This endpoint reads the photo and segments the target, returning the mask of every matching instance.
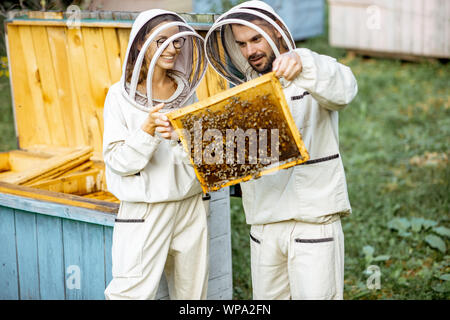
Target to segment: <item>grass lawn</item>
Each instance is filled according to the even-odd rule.
[[[345,299],[448,299],[450,295],[449,222],[450,169],[448,163],[450,152],[450,99],[449,94],[450,64],[442,62],[430,62],[414,63],[395,60],[356,57],[343,50],[330,47],[325,35],[299,44],[323,54],[328,54],[351,67],[358,81],[359,93],[353,102],[340,113],[340,145],[345,168],[353,212],[351,216],[343,220],[345,239]],[[248,231],[240,200],[232,197],[231,206],[234,299],[251,299],[250,257]],[[9,82],[8,77],[0,76],[0,147],[1,151],[16,148]],[[381,277],[380,288],[372,291],[367,288],[366,282],[370,275],[367,270],[368,266],[378,266]]]

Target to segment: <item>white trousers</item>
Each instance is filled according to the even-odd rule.
[[[181,201],[151,204],[122,202],[115,224],[113,232],[112,257],[112,268],[113,278],[106,289],[105,294],[106,299],[155,299],[162,273],[165,272],[171,299],[206,299],[209,270],[208,252],[209,248],[209,239],[207,227],[207,217],[209,209],[209,201],[203,201],[201,194]]]
[[[327,224],[315,224],[290,221],[261,225],[252,225],[250,233],[251,251],[251,266],[253,289],[253,299],[263,299],[267,300],[284,299],[343,299],[344,269],[344,237],[340,220]]]

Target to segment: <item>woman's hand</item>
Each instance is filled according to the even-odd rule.
[[[178,139],[178,135],[168,120],[168,119],[165,115],[161,114],[161,125],[156,126],[156,131],[160,133],[163,138],[168,139],[176,140]]]
[[[148,116],[143,124],[142,123],[141,129],[154,137],[155,132],[159,132],[163,138],[170,139],[176,139],[178,138],[176,133],[172,126],[168,120],[167,116],[159,112],[162,107],[163,109],[164,103],[161,103],[156,106],[150,111]]]
[[[141,127],[142,130],[151,135],[154,136],[156,128],[164,122],[165,121],[161,119],[162,114],[158,112],[164,105],[164,103],[160,103],[150,110],[150,111],[147,117]]]

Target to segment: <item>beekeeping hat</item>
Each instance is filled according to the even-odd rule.
[[[205,49],[208,61],[215,70],[223,77],[232,83],[236,85],[259,76],[258,72],[253,69],[245,58],[241,53],[239,47],[236,43],[231,28],[231,24],[237,24],[249,27],[261,34],[266,39],[277,58],[280,54],[279,49],[272,38],[259,26],[251,22],[255,20],[263,20],[281,34],[283,44],[289,51],[295,49],[295,43],[286,25],[283,21],[268,4],[261,1],[253,1],[248,1],[234,7],[219,17],[208,32],[205,38]]]
[[[140,13],[134,22],[131,30],[126,55],[124,60],[123,69],[121,80],[121,90],[126,99],[133,105],[141,110],[148,111],[153,107],[154,101],[152,91],[152,79],[156,62],[168,46],[175,40],[185,38],[184,43],[180,50],[175,63],[174,70],[170,70],[171,74],[176,76],[178,87],[172,99],[179,97],[177,104],[181,107],[194,93],[196,88],[202,79],[205,73],[207,65],[204,50],[204,40],[184,19],[175,13],[169,11],[157,9],[152,9]],[[161,43],[154,54],[149,65],[145,65],[145,54],[150,47],[151,43],[157,39],[158,35],[163,31],[175,26],[178,26],[179,32],[171,36]],[[138,83],[144,76],[146,80],[146,89],[145,94],[136,91]],[[167,23],[161,24],[164,20]],[[149,32],[150,34],[146,39]]]

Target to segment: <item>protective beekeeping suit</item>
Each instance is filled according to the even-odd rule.
[[[160,114],[195,102],[194,91],[205,73],[206,63],[203,47],[203,39],[179,16],[172,12],[161,10],[150,10],[140,13],[132,27],[121,79],[110,88],[105,101],[104,116],[103,156],[108,190],[120,200],[120,207],[114,227],[112,251],[112,269],[113,279],[105,291],[106,299],[154,299],[157,291],[161,276],[164,270],[168,284],[171,299],[206,299],[208,272],[208,243],[207,220],[209,202],[202,200],[202,191],[188,157],[177,140],[166,139],[156,132],[152,135],[142,129],[143,122],[160,102],[164,102],[163,109],[159,110]],[[157,69],[158,58],[161,63],[175,64],[172,70],[163,70],[175,89],[173,94],[166,99],[156,99],[156,92],[152,88],[152,78]],[[149,64],[148,60],[150,49],[154,51]],[[176,30],[174,34],[164,36],[169,30]]]
[[[270,6],[261,1],[247,1],[233,8],[218,18],[204,40],[208,60],[217,72],[236,85],[275,69],[277,73],[282,67],[289,78],[294,66],[300,71],[288,81],[283,77],[279,79],[296,125],[300,132],[311,159],[306,163],[249,181],[241,184],[243,202],[247,223],[251,225],[251,260],[254,299],[343,299],[344,241],[340,217],[350,215],[351,209],[348,197],[344,170],[339,150],[338,127],[338,113],[353,99],[357,92],[356,80],[350,69],[328,56],[320,55],[305,48],[295,48],[295,43],[285,24]]]

